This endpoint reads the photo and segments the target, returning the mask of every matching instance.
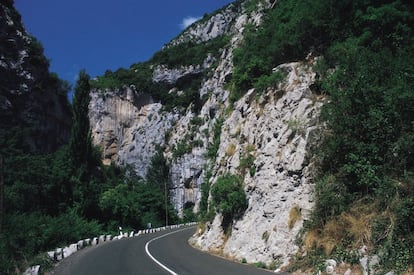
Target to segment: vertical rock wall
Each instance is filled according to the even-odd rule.
[[[122,166],[129,165],[134,169],[139,176],[145,177],[151,159],[154,154],[157,145],[163,146],[165,143],[165,136],[177,119],[177,116],[172,113],[163,112],[161,104],[153,102],[152,98],[148,94],[138,92],[132,87],[125,87],[116,91],[108,90],[95,90],[91,92],[90,113],[89,111],[91,130],[92,130],[93,142],[101,147],[103,152],[103,162],[106,164],[114,163]]]

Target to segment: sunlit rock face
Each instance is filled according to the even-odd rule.
[[[190,41],[196,43],[204,42],[215,38],[222,35],[227,35],[233,31],[234,22],[240,15],[243,11],[241,5],[234,4],[230,4],[230,5],[219,11],[211,16],[206,15],[196,23],[192,25],[188,28],[178,37],[167,44],[166,47],[171,46],[178,45],[182,43]]]
[[[20,137],[25,150],[35,152],[52,152],[68,141],[71,124],[71,111],[66,96],[66,89],[56,76],[49,73],[49,64],[43,53],[43,49],[39,42],[29,35],[22,24],[20,16],[13,6],[13,1],[1,1],[0,6],[0,128],[2,133],[10,128],[14,133],[15,137]]]
[[[192,240],[195,244],[205,250],[213,250],[222,249],[225,254],[240,259],[244,258],[249,262],[266,262],[281,261],[287,263],[289,257],[296,253],[298,248],[294,241],[303,223],[308,217],[313,205],[312,194],[313,187],[312,178],[314,160],[313,155],[319,141],[322,126],[318,119],[324,98],[313,93],[310,88],[315,76],[309,63],[289,63],[280,66],[275,70],[285,72],[287,78],[276,89],[272,88],[259,97],[253,89],[235,104],[235,109],[227,118],[222,129],[221,142],[216,163],[217,175],[228,173],[238,174],[244,176],[244,186],[249,204],[244,216],[233,224],[231,237],[225,239],[221,226],[221,217],[217,216],[213,223],[209,224],[206,231]],[[249,157],[254,160],[254,165],[242,172],[241,167],[241,159]],[[221,232],[221,238],[217,239],[217,232]],[[212,177],[212,184],[218,179]]]
[[[137,175],[144,177],[149,166],[151,159],[154,154],[157,145],[163,146],[165,143],[165,136],[177,119],[177,116],[172,113],[163,112],[161,103],[154,103],[152,98],[147,94],[137,92],[134,87],[126,87],[115,91],[109,90],[93,90],[91,94],[90,110],[89,115],[92,134],[94,144],[98,145],[102,148],[104,165],[112,162],[121,166],[129,165],[136,171]]]

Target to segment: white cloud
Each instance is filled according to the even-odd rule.
[[[183,29],[185,29],[193,23],[201,18],[202,17],[198,17],[188,16],[184,18],[180,24],[180,27]]]

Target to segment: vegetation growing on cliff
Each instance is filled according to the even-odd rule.
[[[224,35],[202,43],[196,43],[189,41],[179,45],[167,47],[155,53],[151,59],[145,62],[132,64],[129,69],[121,68],[114,72],[110,71],[106,71],[104,75],[96,78],[91,83],[94,88],[105,89],[105,88],[114,89],[126,86],[134,85],[136,89],[150,94],[155,100],[159,101],[169,110],[176,108],[186,108],[193,103],[194,112],[198,112],[201,105],[201,101],[198,91],[200,87],[202,80],[207,75],[208,69],[203,72],[188,75],[178,79],[174,85],[163,82],[155,82],[152,78],[155,67],[159,65],[164,65],[168,68],[179,68],[183,66],[201,66],[208,56],[212,58],[219,58],[221,51],[229,42],[229,37]],[[174,87],[184,92],[180,94],[169,92]]]
[[[326,257],[339,257],[340,251],[351,251],[358,248],[363,244],[368,245],[371,253],[383,255],[381,265],[400,272],[414,266],[414,231],[414,202],[414,150],[414,81],[414,5],[408,1],[335,1],[331,0],[309,1],[281,0],[265,16],[260,27],[248,26],[242,47],[234,51],[235,68],[232,81],[237,88],[232,90],[234,98],[239,98],[244,91],[257,85],[272,74],[272,69],[281,63],[303,60],[310,53],[314,56],[324,56],[318,63],[318,88],[330,96],[330,103],[324,107],[323,116],[330,130],[320,150],[320,174],[317,180],[315,198],[316,206],[312,220],[308,227],[308,250],[324,251]],[[364,213],[367,221],[363,228],[370,234],[365,238],[360,239],[358,233],[353,231],[351,220],[356,223],[362,218],[357,215]],[[342,222],[342,233],[330,234],[332,227]],[[313,232],[319,232],[315,238],[318,242],[311,242]],[[323,243],[324,235],[331,238]],[[317,254],[310,252],[308,258]],[[329,75],[328,68],[334,69]],[[355,207],[364,211],[355,211]]]
[[[214,212],[213,207],[209,207],[208,197],[209,199],[210,189],[211,185],[210,180],[212,176],[212,172],[210,166],[214,163],[216,159],[217,153],[220,143],[220,139],[222,128],[224,121],[223,117],[218,117],[213,126],[213,133],[212,142],[208,144],[206,156],[211,162],[205,166],[205,176],[202,183],[201,188],[201,197],[199,205],[199,211],[198,215],[200,222],[204,223],[214,218]]]
[[[223,218],[222,223],[223,228],[226,229],[232,224],[233,220],[241,217],[246,209],[248,205],[245,192],[244,192],[242,179],[238,176],[230,174],[228,174],[218,178],[216,183],[212,186],[211,190],[212,202],[213,206],[218,212],[222,214]]]
[[[205,42],[201,43],[195,43],[192,41],[185,42],[176,46],[171,46],[163,49],[154,54],[150,61],[153,64],[162,64],[166,65],[170,68],[176,68],[182,66],[193,66],[197,65],[202,64],[209,54],[213,57],[218,58],[221,50],[225,46],[230,42],[230,37],[223,35]]]

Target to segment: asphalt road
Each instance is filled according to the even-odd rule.
[[[99,245],[95,247],[89,247],[72,255],[61,262],[52,273],[58,275],[74,274],[79,275],[100,275],[173,274],[209,275],[216,274],[224,275],[231,274],[247,274],[251,275],[260,274],[268,275],[273,273],[268,271],[226,260],[222,258],[213,256],[195,249],[189,245],[187,240],[194,233],[195,227],[184,228],[164,231],[110,242]]]

